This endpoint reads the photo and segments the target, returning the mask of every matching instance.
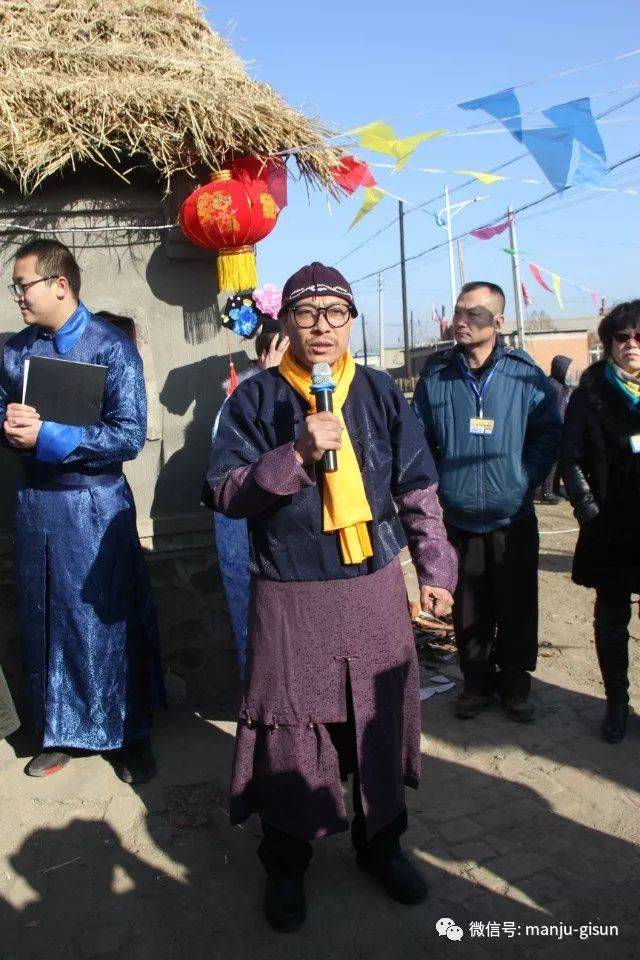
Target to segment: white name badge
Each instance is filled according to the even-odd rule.
[[[630,436],[630,443],[632,451],[635,455],[640,453],[640,434]]]
[[[492,419],[473,417],[470,420],[470,433],[477,435],[493,435],[495,421]],[[640,435],[638,439],[640,442]]]

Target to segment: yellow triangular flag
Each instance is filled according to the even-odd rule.
[[[364,192],[365,196],[361,207],[355,217],[348,230],[350,230],[367,214],[374,208],[384,195],[384,191],[376,187],[367,187]]]
[[[396,170],[402,169],[413,152],[421,142],[443,135],[447,130],[441,129],[429,131],[403,138],[397,138],[395,130],[389,125],[381,121],[376,121],[367,125],[348,131],[345,135],[358,137],[360,145],[375,152],[387,154],[396,158]]]
[[[506,178],[482,171],[466,170],[454,170],[453,173],[461,175],[471,176],[477,179],[485,185],[491,185],[496,182],[504,180]]]
[[[378,152],[394,155],[391,145],[396,139],[396,134],[393,128],[389,125],[381,121],[376,121],[349,131],[344,135],[351,136],[357,136],[360,144],[366,148]]]
[[[553,272],[552,274],[552,281],[556,297],[558,301],[561,310],[563,310],[563,303],[561,291],[561,278]]]
[[[396,140],[393,145],[393,155],[397,157],[396,170],[402,169],[411,155],[415,150],[419,144],[427,140],[441,136],[446,132],[445,128],[429,131]]]

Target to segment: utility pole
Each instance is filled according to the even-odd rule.
[[[451,310],[451,315],[453,315],[456,299],[456,284],[453,245],[451,221],[451,210],[449,196],[448,186],[445,186],[444,191],[445,198],[446,226],[448,241],[449,262],[450,282]]]
[[[523,316],[523,309],[519,262],[515,217],[511,205],[508,205],[507,213],[509,220],[510,242],[512,253],[512,266],[514,293],[514,298],[518,336],[518,342],[521,349],[525,349],[525,334]]]
[[[465,282],[465,277],[462,244],[460,238],[457,241],[457,246],[458,266],[459,270],[460,286],[464,286]]]
[[[366,325],[364,312],[361,316],[362,337],[363,343],[364,358],[364,362],[365,368],[368,364],[367,346],[366,333]]]
[[[415,347],[414,334],[414,313],[412,309],[410,312],[410,347],[412,351]]]
[[[379,327],[379,356],[380,354],[379,365],[380,369],[386,369],[384,358],[384,284],[383,273],[378,273],[378,293]]]
[[[403,323],[405,372],[405,376],[408,380],[412,376],[411,363],[411,357],[409,337],[409,325],[407,303],[406,276],[404,229],[404,206],[403,201],[399,200],[399,223],[400,245],[401,286],[402,290],[402,309]]]

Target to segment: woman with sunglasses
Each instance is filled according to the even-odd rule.
[[[573,564],[573,582],[596,589],[594,617],[595,642],[608,705],[602,724],[603,739],[614,744],[624,737],[628,713],[628,626],[631,614],[631,594],[640,592],[640,512],[637,507],[640,490],[640,300],[618,304],[600,323],[598,333],[604,348],[604,357],[586,370],[571,398],[566,413],[561,468],[565,486],[580,528]]]

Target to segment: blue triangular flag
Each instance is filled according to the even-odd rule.
[[[567,131],[590,151],[606,162],[606,156],[605,149],[599,131],[592,113],[590,99],[587,97],[548,108],[543,114],[561,129]]]
[[[513,88],[508,88],[494,94],[457,104],[463,110],[483,110],[495,118],[501,121],[517,140],[521,142],[522,138],[522,127],[520,103]]]
[[[567,133],[554,128],[543,128],[522,131],[522,141],[533,157],[553,187],[559,191],[566,187],[569,177],[573,152],[573,138]]]

